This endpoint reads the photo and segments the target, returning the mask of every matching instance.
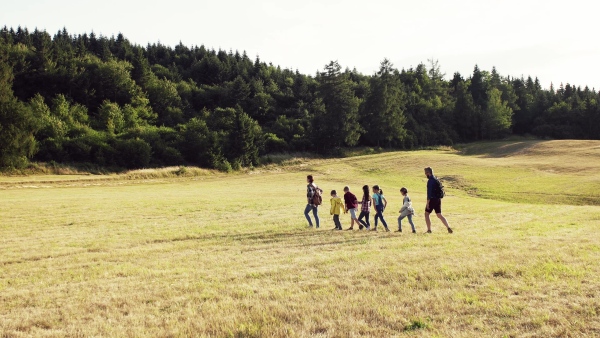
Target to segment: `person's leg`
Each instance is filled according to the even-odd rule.
[[[452,231],[447,220],[441,213],[436,213],[437,216],[442,222],[446,227],[451,234]]]
[[[355,223],[360,225],[360,223],[358,221],[356,214],[356,209],[349,209],[349,211],[351,218],[351,225],[350,229],[353,229],[353,227]]]
[[[368,213],[363,211],[362,210],[358,218],[358,220],[360,225],[365,227],[368,228],[367,222],[366,224],[363,220],[363,219],[366,215],[368,217]],[[368,222],[368,218],[367,219]]]
[[[412,214],[410,214],[406,217],[408,217],[409,224],[411,225],[412,231],[414,233],[416,233],[416,229],[412,219]]]
[[[401,223],[403,218],[405,218],[405,216],[399,216],[398,219],[398,232],[402,232],[402,225]]]
[[[304,214],[309,224],[309,227],[311,227],[313,226],[312,221],[310,217],[309,212],[311,211],[312,207],[310,204],[307,204],[305,209]]]
[[[365,219],[366,217],[366,225],[367,229],[370,229],[370,222],[369,220],[370,216],[370,212],[366,212],[365,215],[366,213]]]
[[[377,211],[376,209],[376,215],[374,217],[374,229],[372,230],[376,230],[378,225],[379,213],[378,209]]]
[[[320,226],[320,221],[318,215],[318,207],[314,206],[313,208],[312,206],[313,215],[315,219],[316,227],[317,228],[321,227]]]
[[[339,215],[334,215],[333,218],[335,226],[335,229],[339,229],[341,228],[341,224],[339,219]]]
[[[383,211],[380,212],[380,217],[381,221],[384,226],[386,230],[386,231],[390,231],[389,230],[388,226],[383,216]]]
[[[427,232],[431,232],[431,227],[430,212],[427,212],[426,210],[425,215],[425,219],[427,228]]]

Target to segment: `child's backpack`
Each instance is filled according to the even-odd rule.
[[[318,206],[322,204],[322,190],[319,188],[315,186],[315,193],[312,198],[312,204],[316,206]]]
[[[435,179],[436,183],[437,183],[434,191],[437,197],[441,199],[445,197],[445,189],[441,181],[436,177]]]

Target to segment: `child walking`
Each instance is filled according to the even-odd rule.
[[[350,212],[351,218],[351,225],[349,229],[347,230],[353,230],[353,227],[355,222],[359,225],[359,229],[362,229],[362,226],[358,220],[356,213],[358,207],[358,203],[357,198],[354,194],[350,192],[350,190],[349,186],[345,186],[344,189],[345,195],[344,193],[345,211],[346,213]]]
[[[372,203],[372,199],[369,193],[369,187],[370,186],[366,185],[362,187],[363,193],[363,197],[361,203],[361,212],[358,218],[359,224],[359,228],[362,228],[364,226],[368,231],[370,228],[370,221],[369,223],[370,210]],[[365,218],[366,222],[362,220]]]
[[[415,225],[412,220],[412,216],[414,215],[414,209],[412,206],[412,202],[408,194],[407,188],[403,187],[399,190],[404,197],[403,200],[403,205],[399,212],[400,212],[400,216],[398,218],[398,232],[402,232],[402,220],[407,217],[409,222],[412,228],[412,233],[416,233]]]
[[[383,190],[377,185],[373,185],[373,193],[372,198],[374,201],[376,211],[375,222],[375,226],[371,231],[377,231],[378,222],[379,218],[384,226],[386,232],[390,231],[388,227],[386,222],[383,217],[383,213],[387,205],[387,201],[383,195]]]
[[[333,215],[333,219],[335,226],[336,227],[332,230],[342,230],[342,227],[339,216],[344,208],[344,204],[341,199],[337,195],[337,194],[336,190],[332,190],[331,193],[331,203],[330,214]]]

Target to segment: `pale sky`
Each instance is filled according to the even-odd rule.
[[[456,70],[467,78],[477,63],[481,69],[491,70],[494,65],[502,75],[538,77],[546,89],[552,81],[557,88],[561,82],[600,89],[600,42],[598,28],[600,6],[597,1],[587,0],[556,1],[552,0],[415,0],[411,1],[357,0],[311,0],[297,1],[275,0],[197,0],[146,1],[28,0],[18,1],[0,0],[0,25],[44,29],[52,35],[64,26],[72,35],[88,32],[110,36],[122,33],[133,43],[144,45],[156,42],[174,46],[180,42],[188,46],[204,44],[207,48],[246,51],[253,61],[258,54],[261,60],[313,75],[331,60],[338,60],[341,65],[368,74],[375,72],[384,58],[390,59],[398,69],[413,67],[432,58],[437,59],[449,79]]]

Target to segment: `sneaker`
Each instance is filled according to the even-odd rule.
[[[453,231],[450,227],[446,230],[448,230],[448,233],[452,234],[453,232]]]
[[[351,227],[346,230],[348,231],[352,231],[353,229],[353,227]]]
[[[432,231],[431,230],[427,230],[426,233],[432,233]]]
[[[390,232],[389,228],[385,228],[386,233],[387,232]]]
[[[319,229],[320,227],[321,226],[316,226],[316,229]]]
[[[412,232],[413,233],[417,233],[414,229]]]
[[[375,228],[369,230],[372,231],[377,231],[377,230],[376,226]]]
[[[400,232],[401,234],[402,230],[400,229],[399,229],[394,232]]]

